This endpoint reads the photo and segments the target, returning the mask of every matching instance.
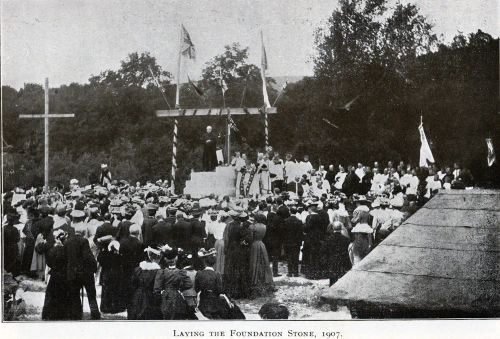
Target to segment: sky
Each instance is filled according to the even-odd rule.
[[[96,75],[106,69],[118,69],[121,61],[130,53],[149,51],[163,68],[175,74],[178,49],[180,23],[186,27],[196,48],[196,62],[187,65],[191,78],[198,78],[205,62],[222,52],[225,45],[238,41],[244,47],[249,47],[249,62],[260,65],[260,30],[263,30],[268,62],[268,76],[283,76],[312,75],[313,69],[312,56],[314,52],[314,30],[324,23],[338,5],[338,0],[118,0],[1,0],[1,45],[2,85],[8,85],[18,89],[25,83],[43,83],[44,77],[49,77],[51,88],[73,82],[85,83],[92,74]],[[497,37],[499,33],[499,0],[413,0],[434,26],[434,32],[447,43],[460,31],[466,34],[480,29]]]

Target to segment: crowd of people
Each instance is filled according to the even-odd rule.
[[[47,285],[42,316],[43,320],[82,319],[83,289],[85,289],[92,319],[100,319],[101,313],[118,313],[126,311],[129,319],[245,319],[235,300],[272,296],[275,291],[274,279],[280,275],[278,269],[279,262],[286,263],[287,275],[291,277],[303,276],[308,279],[329,279],[330,286],[357,264],[379,243],[439,189],[464,188],[473,185],[470,172],[455,164],[454,168],[415,168],[402,162],[395,166],[390,160],[385,168],[375,161],[372,167],[361,165],[326,169],[321,166],[315,171],[306,155],[303,162],[293,161],[290,153],[283,162],[278,154],[258,154],[257,164],[250,163],[244,155],[236,154],[231,164],[237,172],[237,197],[211,195],[196,200],[187,195],[174,195],[166,180],[133,185],[125,181],[111,180],[111,173],[103,175],[101,184],[82,186],[73,178],[66,192],[19,187],[3,195],[3,242],[4,274],[28,276],[45,281]],[[264,307],[275,315],[285,314],[282,305],[272,305]],[[96,295],[96,284],[103,286],[99,306]],[[274,316],[265,312],[261,316],[270,318]]]

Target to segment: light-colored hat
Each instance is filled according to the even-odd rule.
[[[79,183],[80,182],[76,179],[71,179],[70,182],[71,185],[75,185]]]
[[[71,217],[76,218],[80,218],[85,217],[85,213],[84,211],[75,209],[76,210],[73,210],[70,214]]]
[[[351,233],[364,233],[369,234],[373,233],[373,229],[367,224],[363,223],[358,223],[351,231]]]
[[[104,169],[108,167],[108,165],[106,164],[101,164],[101,169]]]

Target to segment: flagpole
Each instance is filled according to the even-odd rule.
[[[177,68],[177,76],[176,95],[176,102],[175,106],[178,110],[180,107],[180,102],[179,104],[180,94],[180,70],[181,66],[182,44],[182,24],[180,25],[179,44],[179,50]]]
[[[177,164],[176,161],[177,148],[178,126],[178,120],[176,117],[174,120],[173,142],[172,145],[172,157],[171,178],[172,176],[171,189],[174,194],[175,192],[175,181]],[[176,95],[176,99],[175,108],[180,110],[180,70],[181,66],[182,44],[182,24],[180,25],[179,40],[179,49],[177,69],[177,76]]]
[[[265,130],[265,147],[267,151],[267,149],[269,145],[269,138],[268,121],[267,108],[268,104],[267,91],[266,84],[265,71],[265,67],[267,67],[267,65],[264,65],[264,49],[263,34],[262,30],[260,31],[261,35],[261,41],[262,49],[261,54],[262,52],[261,61],[261,74],[263,85],[263,90],[264,106],[265,106],[264,110],[265,122],[264,120]],[[266,64],[267,64],[267,60],[266,59]]]

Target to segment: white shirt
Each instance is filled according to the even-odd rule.
[[[296,163],[292,161],[286,161],[284,165],[284,168],[285,174],[287,178],[287,183],[294,182],[296,176],[298,171],[297,172],[297,167],[298,167]]]
[[[224,238],[223,237],[224,231],[226,227],[226,223],[217,221],[211,221],[210,219],[210,221],[206,223],[206,229],[207,235],[209,234],[213,234],[213,235],[216,240],[220,240]]]
[[[361,183],[362,178],[364,177],[365,173],[363,169],[364,168],[356,168],[355,173],[359,178]]]
[[[342,188],[342,186],[347,175],[347,173],[345,172],[338,172],[335,176],[335,181],[334,187],[339,190],[343,189]]]

